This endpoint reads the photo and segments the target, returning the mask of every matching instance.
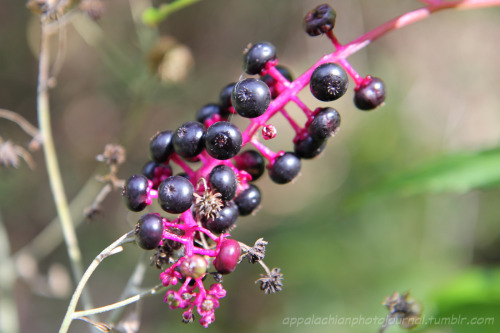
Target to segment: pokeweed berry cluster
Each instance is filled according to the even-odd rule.
[[[270,270],[262,262],[267,242],[260,238],[252,248],[228,237],[238,218],[252,214],[257,210],[261,202],[261,192],[254,182],[262,176],[267,168],[269,176],[276,184],[290,183],[300,174],[301,160],[314,158],[323,151],[329,138],[335,135],[340,125],[341,119],[339,112],[331,107],[322,107],[312,110],[300,100],[296,94],[308,85],[313,96],[322,101],[335,101],[347,92],[350,75],[355,83],[354,105],[363,110],[371,110],[382,104],[385,98],[384,85],[380,79],[369,76],[361,78],[344,58],[331,63],[326,56],[295,80],[288,69],[278,64],[275,47],[270,42],[259,42],[248,47],[244,54],[243,69],[247,75],[258,75],[258,78],[245,78],[224,87],[220,93],[219,102],[206,104],[197,112],[196,121],[188,121],[176,129],[159,132],[150,141],[150,161],[144,166],[142,173],[131,176],[125,183],[123,195],[126,206],[133,212],[141,211],[156,200],[163,211],[176,215],[172,218],[156,213],[145,214],[138,221],[135,232],[137,243],[144,250],[157,250],[152,258],[154,264],[163,271],[159,276],[164,286],[182,285],[177,291],[169,289],[164,299],[172,309],[183,308],[183,322],[193,322],[195,309],[201,317],[200,323],[206,327],[215,320],[214,312],[226,292],[222,286],[222,275],[231,273],[245,255],[251,263],[260,262],[267,272],[257,281],[266,293],[280,291],[282,286],[282,275],[278,267]],[[336,13],[329,5],[320,5],[306,15],[303,28],[311,36],[326,34],[337,49],[342,47],[333,34]],[[270,121],[276,114],[281,114],[289,123],[295,132],[292,151],[273,152],[258,139],[259,129],[265,141],[274,138],[278,133]],[[284,107],[289,103],[295,103],[303,112],[308,120],[300,126]],[[243,131],[228,120],[234,115],[250,119],[250,123]],[[203,282],[210,273],[216,282],[206,289]],[[172,163],[181,168],[181,173],[173,176]],[[192,162],[201,162],[201,166],[195,170]]]

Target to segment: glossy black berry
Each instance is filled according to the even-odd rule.
[[[178,214],[184,212],[190,208],[194,198],[193,194],[194,192],[194,188],[190,181],[183,177],[179,176],[173,176],[166,179],[159,185],[158,192],[158,202],[164,211],[174,214]]]
[[[313,139],[318,140],[324,140],[335,134],[336,130],[339,128],[341,121],[340,115],[337,110],[328,107],[326,108],[322,108],[317,110],[312,121],[308,126],[308,132]]]
[[[300,158],[305,159],[311,159],[319,155],[323,151],[326,146],[326,140],[317,140],[313,139],[309,134],[305,137],[298,141],[294,145],[294,151],[296,155]]]
[[[269,88],[263,81],[253,78],[247,78],[236,83],[232,92],[231,99],[232,105],[236,112],[242,116],[248,118],[255,118],[265,113],[270,103],[271,97]]]
[[[374,77],[367,77],[364,81],[359,87],[355,89],[354,102],[356,107],[362,110],[372,110],[376,108],[382,104],[385,100],[386,94],[385,90],[385,86],[382,80],[378,78]]]
[[[269,170],[270,177],[275,183],[282,184],[288,183],[295,179],[299,173],[301,168],[301,162],[299,158],[295,153],[287,152],[282,155],[276,158],[273,164]]]
[[[258,187],[254,185],[249,185],[249,187],[238,194],[238,196],[233,200],[237,206],[241,216],[246,216],[252,214],[259,206],[261,202],[261,193]]]
[[[219,102],[222,116],[227,118],[227,116],[231,113],[230,109],[232,105],[231,100],[231,95],[233,90],[236,83],[234,82],[223,87],[220,93],[219,98]]]
[[[123,195],[125,204],[129,210],[137,212],[143,210],[147,206],[148,192],[148,180],[145,176],[141,175],[132,175],[126,182],[124,188]]]
[[[211,119],[212,118],[217,114],[221,115],[221,109],[219,105],[214,103],[210,103],[205,105],[199,109],[196,116],[196,120],[201,123],[203,123],[207,120]]]
[[[276,98],[279,94],[283,88],[278,81],[268,74],[264,74],[260,79],[265,82],[268,86],[270,90],[272,98]],[[285,67],[280,65],[276,65],[275,67],[283,76],[287,81],[293,81],[293,76],[288,68]]]
[[[304,19],[303,26],[306,33],[311,36],[317,36],[332,30],[335,26],[336,14],[335,10],[327,4],[321,4],[316,7],[312,10],[307,13]]]
[[[261,177],[265,170],[265,161],[262,155],[258,152],[254,150],[247,150],[238,155],[234,157],[235,165],[239,170],[244,170],[252,176],[252,181],[254,181]]]
[[[214,219],[205,220],[203,224],[207,227],[206,228],[215,233],[222,233],[228,231],[236,222],[239,216],[239,212],[238,207],[234,202],[230,201],[225,203],[224,207],[219,211],[217,217]]]
[[[251,46],[248,50],[244,55],[243,70],[248,74],[252,75],[259,74],[265,67],[267,63],[272,60],[276,59],[276,51],[275,46],[268,42],[260,42]]]
[[[236,193],[238,184],[236,175],[232,168],[226,165],[218,165],[212,169],[209,175],[209,183],[213,190],[221,194],[221,199],[227,201],[233,199]]]
[[[163,223],[161,217],[153,213],[149,213],[151,214],[146,214],[141,217],[136,225],[135,231],[135,235],[136,243],[142,248],[146,250],[151,250],[159,246],[160,242],[163,237]]]
[[[150,156],[152,160],[158,163],[164,163],[174,151],[173,143],[172,141],[173,135],[173,131],[166,130],[168,131],[163,131],[158,133],[151,139],[150,144]]]
[[[348,86],[348,75],[342,67],[334,63],[326,63],[317,67],[312,74],[310,82],[310,89],[312,94],[321,101],[334,101],[341,97],[346,93]]]
[[[221,160],[225,160],[234,157],[240,151],[242,144],[242,135],[238,127],[232,123],[224,121],[220,121],[213,124],[207,129],[205,137],[205,145],[207,153],[214,158]]]
[[[158,165],[160,165],[153,161],[149,161],[143,166],[142,170],[142,174],[147,178],[150,180],[151,180],[154,178],[155,174],[155,170]]]
[[[204,146],[204,135],[205,129],[204,125],[198,122],[190,121],[185,123],[178,128],[173,135],[173,145],[176,153],[181,156],[185,158],[190,158],[194,157],[199,154],[203,150]]]

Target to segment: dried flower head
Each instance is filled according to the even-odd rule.
[[[385,298],[382,304],[388,308],[389,313],[380,331],[383,332],[390,326],[395,323],[397,323],[403,328],[407,329],[416,327],[420,321],[422,313],[422,309],[420,303],[411,298],[409,292],[401,294],[396,291],[393,295]]]
[[[260,288],[262,290],[266,293],[264,294],[275,293],[281,291],[283,286],[282,279],[283,281],[283,274],[281,273],[279,268],[273,268],[270,273],[271,274],[261,274],[261,278],[256,281],[261,283]]]
[[[105,148],[103,153],[96,156],[96,159],[100,162],[104,162],[108,165],[119,165],[123,163],[125,161],[126,157],[126,152],[124,148],[120,145],[116,144],[106,144]]]
[[[194,208],[196,215],[199,219],[204,218],[211,219],[215,219],[218,215],[220,210],[223,208],[224,204],[223,200],[221,198],[221,194],[214,192],[208,188],[207,182],[204,178],[200,178],[200,181],[198,182],[197,191],[199,191],[201,185],[203,185],[204,190],[202,194],[194,193],[195,199]]]
[[[246,253],[242,256],[247,256],[250,263],[255,263],[264,259],[266,250],[266,245],[269,243],[262,238],[261,238],[257,240],[252,248],[248,248]]]

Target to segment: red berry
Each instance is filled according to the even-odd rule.
[[[239,243],[235,240],[231,239],[227,239],[222,242],[219,253],[216,257],[213,263],[215,268],[219,273],[224,274],[228,274],[234,271],[239,259],[241,250]]]

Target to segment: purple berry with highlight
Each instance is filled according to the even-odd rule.
[[[135,231],[135,235],[136,243],[142,248],[146,250],[150,250],[154,249],[158,247],[163,237],[163,223],[161,218],[159,215],[152,213],[146,214],[141,217],[136,225]]]
[[[260,74],[265,67],[268,62],[276,59],[276,51],[275,46],[268,42],[260,42],[253,45],[245,52],[244,57],[243,69],[246,73],[251,75]]]
[[[149,184],[148,180],[145,176],[136,174],[130,177],[126,182],[124,187],[123,196],[125,204],[129,210],[136,212],[143,210],[147,206],[148,196],[148,190]]]
[[[269,87],[263,81],[253,78],[248,78],[237,82],[232,91],[231,98],[232,105],[237,113],[246,118],[255,118],[260,116],[265,113],[270,103],[271,97]]]
[[[182,213],[190,208],[193,202],[194,196],[194,188],[190,181],[183,177],[179,176],[171,176],[166,179],[159,185],[158,192],[158,201],[163,210],[169,213],[176,214]]]
[[[220,160],[225,160],[234,157],[240,151],[242,144],[242,135],[238,127],[232,123],[224,121],[220,121],[213,124],[207,129],[205,137],[205,145],[207,153],[214,158]]]
[[[386,97],[385,86],[382,80],[378,78],[369,76],[361,83],[361,85],[355,89],[354,99],[354,103],[357,108],[363,110],[367,111],[372,110],[383,104]]]
[[[335,63],[325,63],[316,68],[311,75],[310,86],[311,93],[320,101],[333,101],[338,99],[346,93],[348,86],[348,76],[345,70],[339,65]]]
[[[275,183],[282,184],[288,183],[295,179],[298,175],[300,171],[301,167],[301,162],[299,158],[295,153],[287,152],[282,155],[277,157],[269,170],[269,176]]]

